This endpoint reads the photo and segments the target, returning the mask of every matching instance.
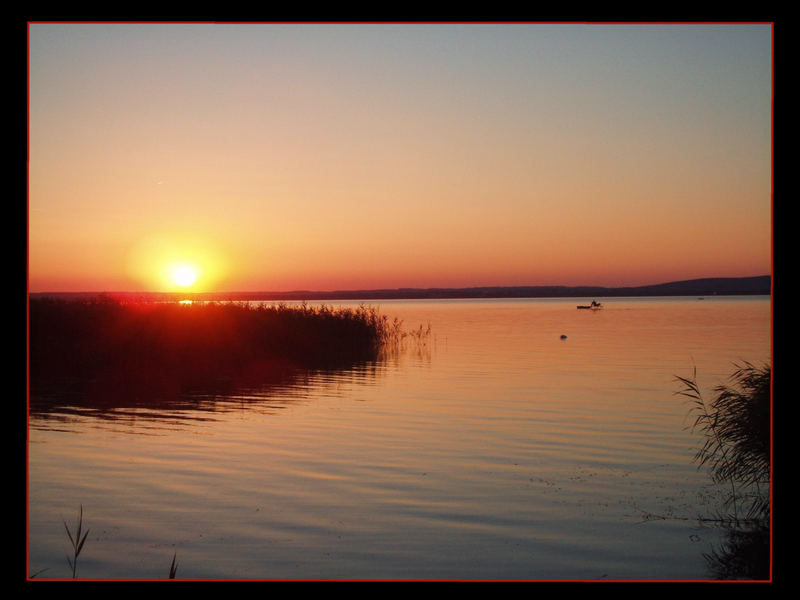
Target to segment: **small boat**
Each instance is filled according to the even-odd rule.
[[[597,302],[593,300],[591,304],[589,305],[578,305],[577,308],[580,309],[586,309],[597,310],[602,308],[602,304]]]

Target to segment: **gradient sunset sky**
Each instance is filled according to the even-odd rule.
[[[509,285],[641,285],[692,278],[764,275],[771,272],[772,144],[772,27],[768,24],[606,25],[602,24],[30,24],[29,29],[29,291],[132,291],[169,289],[174,283],[161,277],[166,266],[185,262],[199,269],[195,291],[265,291]]]

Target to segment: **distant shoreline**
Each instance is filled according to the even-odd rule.
[[[75,299],[105,295],[120,298],[144,298],[151,299],[190,298],[198,300],[271,301],[369,300],[409,299],[512,298],[603,297],[672,296],[753,295],[771,295],[771,275],[736,278],[706,278],[632,287],[568,286],[497,286],[454,288],[411,288],[356,290],[316,291],[301,290],[278,292],[271,291],[249,292],[201,292],[195,293],[177,292],[30,292],[30,298],[50,297]]]

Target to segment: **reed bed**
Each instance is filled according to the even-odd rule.
[[[105,297],[81,301],[68,301],[53,299],[31,299],[29,306],[29,361],[31,386],[54,380],[114,380],[122,386],[147,384],[170,385],[183,389],[231,380],[270,380],[296,369],[342,368],[377,359],[382,352],[402,344],[407,335],[398,319],[391,320],[373,307],[339,308],[324,306],[206,302],[194,303],[124,302]]]
[[[771,423],[772,377],[770,365],[756,366],[746,362],[736,366],[729,384],[715,387],[713,400],[706,400],[701,392],[695,372],[691,378],[676,377],[683,387],[676,393],[688,398],[691,406],[690,412],[694,417],[692,429],[701,433],[704,439],[694,457],[699,466],[707,466],[713,481],[727,486],[729,491],[721,514],[714,520],[727,529],[727,538],[719,547],[704,555],[712,572],[717,579],[769,579],[771,574]]]
[[[699,466],[708,465],[713,482],[729,484],[731,492],[727,502],[730,512],[726,517],[733,522],[761,520],[769,517],[769,490],[771,463],[771,369],[769,365],[758,367],[745,363],[736,366],[729,385],[720,385],[714,388],[715,398],[708,402],[702,395],[695,375],[691,378],[676,378],[685,387],[677,393],[690,399],[691,411],[694,417],[692,428],[702,433],[704,440],[694,458]]]

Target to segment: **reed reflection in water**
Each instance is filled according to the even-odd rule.
[[[345,369],[288,370],[257,385],[198,387],[190,391],[154,393],[143,397],[140,391],[122,390],[115,386],[95,385],[89,390],[59,391],[52,382],[46,387],[30,391],[30,407],[31,427],[42,430],[67,428],[80,422],[87,426],[100,426],[112,424],[133,428],[168,429],[206,421],[217,421],[226,413],[245,411],[257,414],[274,414],[294,404],[311,401],[306,390],[315,389],[319,395],[333,394],[344,382],[361,385],[374,385],[382,370],[378,363],[365,363]]]
[[[132,407],[137,421],[92,416],[92,408],[62,401],[30,416],[30,569],[50,567],[49,576],[66,573],[63,524],[81,506],[93,532],[81,557],[85,577],[163,577],[176,550],[182,578],[708,579],[704,555],[724,538],[721,532],[698,521],[696,516],[713,512],[720,494],[692,461],[698,440],[686,428],[686,406],[674,397],[674,375],[697,371],[700,384],[710,387],[726,379],[734,361],[770,358],[770,300],[719,298],[698,302],[687,299],[605,299],[602,312],[576,311],[574,300],[387,302],[380,309],[413,325],[431,322],[431,345],[424,353],[406,352],[343,370],[317,370],[278,385],[182,396],[179,403],[161,407],[152,421],[143,406]],[[104,411],[111,416],[132,408],[116,406]]]

